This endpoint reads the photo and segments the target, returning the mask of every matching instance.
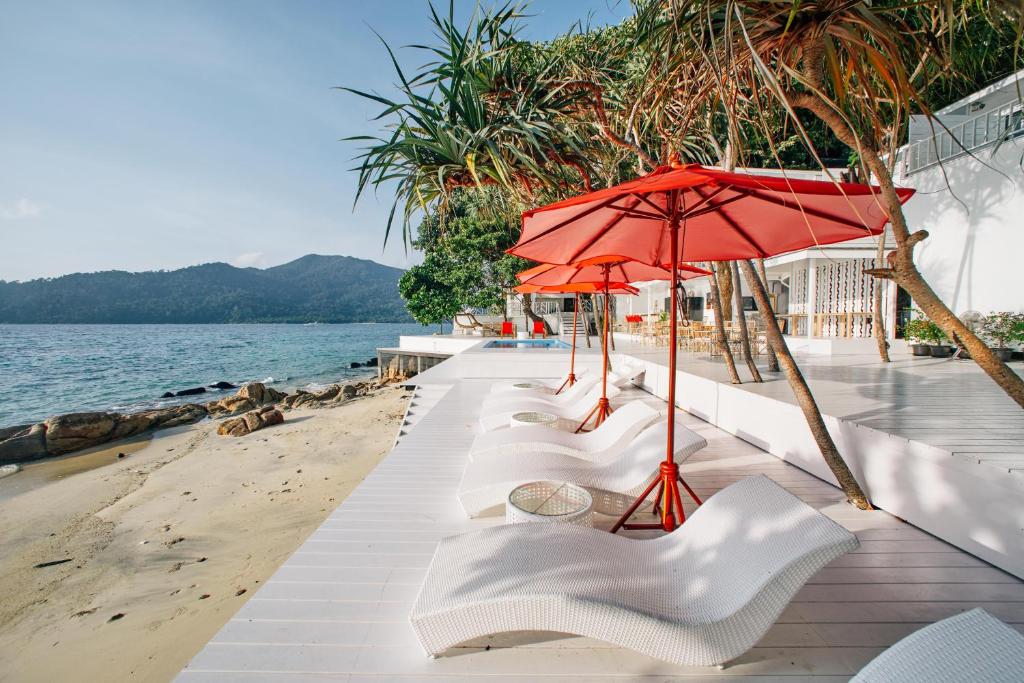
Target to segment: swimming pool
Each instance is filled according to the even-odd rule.
[[[488,349],[569,349],[570,345],[563,341],[558,339],[500,339],[487,342],[483,348]]]

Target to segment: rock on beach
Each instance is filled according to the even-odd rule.
[[[238,417],[227,419],[218,426],[217,433],[220,435],[240,437],[268,426],[281,423],[285,420],[283,414],[273,406],[266,406],[246,413]]]

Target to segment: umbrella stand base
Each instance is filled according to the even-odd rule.
[[[667,532],[673,531],[686,520],[679,489],[680,484],[699,506],[702,502],[692,489],[680,476],[678,465],[673,462],[662,462],[658,474],[644,491],[610,530],[612,534],[621,529],[661,529]],[[661,518],[660,523],[628,523],[629,519],[651,494],[657,486],[658,492],[654,502],[654,513]]]
[[[576,376],[572,373],[570,373],[565,380],[558,390],[554,392],[556,395],[561,393],[567,386],[570,387],[574,385],[576,381]]]
[[[602,397],[591,411],[587,415],[575,431],[577,433],[590,430],[583,430],[593,417],[594,421],[593,429],[599,426],[612,412],[608,398]]]

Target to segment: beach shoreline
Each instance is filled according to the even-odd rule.
[[[0,500],[0,618],[0,681],[101,680],[169,681],[391,449],[410,395],[402,386],[390,385],[332,407],[295,409],[285,412],[285,422],[241,437],[217,436],[218,419],[158,432],[127,442],[115,442],[82,454],[37,462],[0,482],[0,488],[17,485],[22,489]]]

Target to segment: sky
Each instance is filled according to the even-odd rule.
[[[430,41],[427,0],[309,0],[95,1],[0,0],[0,280],[12,281],[110,269],[137,271],[175,268],[214,261],[257,267],[281,264],[308,253],[351,255],[405,268],[419,260],[394,236],[384,248],[384,229],[393,196],[365,194],[353,211],[357,175],[351,171],[359,144],[339,140],[350,135],[379,133],[381,124],[370,121],[380,108],[334,87],[345,86],[391,95],[395,76],[374,29],[394,47]],[[533,0],[522,36],[549,40],[580,20],[596,26],[617,22],[629,9],[627,0]],[[418,67],[423,57],[410,49],[399,52],[403,66]],[[457,15],[468,18],[476,2],[456,0]]]

